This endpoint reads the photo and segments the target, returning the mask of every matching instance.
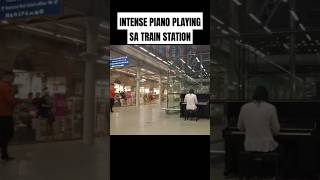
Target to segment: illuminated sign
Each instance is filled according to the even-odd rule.
[[[0,0],[0,20],[5,20],[16,18],[23,18],[37,16],[58,15],[61,13],[62,6],[61,4],[61,0]]]
[[[128,57],[126,56],[124,57],[112,58],[110,61],[110,67],[113,68],[120,68],[128,66],[129,62]]]

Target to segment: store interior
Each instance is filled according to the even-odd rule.
[[[200,133],[205,134],[209,134],[209,112],[205,111],[208,117],[203,117],[200,123],[203,130],[194,130],[197,132],[192,132],[192,127],[188,127],[189,130],[182,132],[183,130],[173,128],[167,132],[161,132],[161,130],[152,131],[151,129],[157,127],[156,123],[163,121],[175,122],[176,124],[183,123],[183,106],[184,96],[190,89],[194,89],[196,94],[201,95],[208,95],[200,100],[209,103],[209,77],[210,75],[208,70],[210,58],[210,50],[209,46],[203,45],[145,45],[141,46],[135,45],[111,46],[110,57],[111,62],[116,64],[111,66],[110,77],[110,83],[113,83],[116,90],[115,103],[115,112],[111,114],[111,134],[141,134],[145,133],[158,134]],[[145,129],[145,125],[141,119],[153,119],[154,114],[151,114],[152,117],[147,117],[137,116],[133,118],[121,117],[126,110],[132,110],[132,113],[141,111],[145,111],[156,112],[158,117],[154,124],[146,122],[150,127],[150,131]],[[115,62],[122,57],[127,57],[129,63],[120,65]],[[129,129],[126,121],[136,121],[138,124],[133,124],[136,128]],[[142,125],[144,130],[140,130]],[[185,122],[186,124],[191,122]]]
[[[12,10],[9,16],[1,16],[0,23],[0,77],[7,71],[13,71],[15,75],[14,85],[15,97],[19,100],[14,112],[14,134],[8,148],[9,155],[14,158],[9,161],[0,161],[0,179],[20,180],[25,179],[41,180],[72,179],[85,180],[89,179],[96,180],[110,179],[109,164],[109,148],[107,134],[109,130],[108,97],[108,84],[109,75],[106,68],[109,51],[109,29],[108,10],[110,6],[108,0],[79,1],[75,0],[64,0],[62,1],[0,1],[1,9],[0,14],[3,15],[4,7],[11,5],[18,4],[15,8],[21,8],[30,5],[23,13]],[[37,103],[40,97],[46,97],[51,118],[40,118]],[[49,7],[42,8],[47,2]],[[44,10],[49,8],[50,12],[45,12]],[[38,10],[35,4],[41,6]],[[46,14],[39,14],[42,10]]]
[[[1,50],[0,65],[0,73],[10,70],[14,71],[16,76],[14,83],[17,92],[15,97],[23,100],[39,98],[45,93],[45,91],[49,93],[52,105],[52,111],[55,119],[52,125],[53,133],[47,133],[47,120],[40,120],[35,115],[36,108],[29,103],[19,104],[16,109],[15,116],[15,138],[12,143],[17,144],[74,139],[81,139],[83,132],[83,103],[85,83],[85,69],[86,57],[85,55],[87,50],[85,37],[89,35],[84,22],[85,16],[81,12],[83,4],[73,5],[67,3],[71,3],[67,0],[64,4],[64,11],[63,15],[56,17],[34,17],[26,19],[2,20],[0,23]],[[97,37],[97,50],[98,54],[96,58],[95,70],[95,112],[96,116],[95,123],[95,134],[105,134],[107,131],[106,107],[107,103],[107,80],[105,67],[108,51],[107,45],[108,41],[107,33],[107,29],[105,17],[100,14],[95,18]],[[31,97],[27,96],[32,93]]]

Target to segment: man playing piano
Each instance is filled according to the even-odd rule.
[[[268,93],[265,87],[260,86],[255,89],[253,101],[246,103],[241,108],[237,125],[239,129],[245,133],[245,137],[244,148],[246,152],[277,152],[282,155],[283,150],[279,146],[278,142],[275,141],[274,136],[280,132],[280,124],[278,119],[276,107],[268,102]],[[282,170],[279,169],[282,175],[284,166],[280,165],[280,166]],[[280,164],[281,164],[283,164],[283,160],[280,160]],[[261,170],[264,171],[267,169]]]
[[[245,144],[244,142],[245,151],[266,152],[276,151],[279,145],[274,139],[273,136],[277,134],[280,130],[280,125],[278,120],[277,111],[274,105],[268,103],[268,93],[265,87],[260,86],[255,89],[253,99],[254,100],[250,102],[243,105],[240,111],[238,122],[238,128],[243,131],[245,131]]]

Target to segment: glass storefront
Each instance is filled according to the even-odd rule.
[[[23,143],[42,142],[61,140],[77,139],[82,138],[83,124],[83,118],[84,78],[84,69],[85,63],[82,57],[79,56],[82,46],[73,42],[64,41],[21,30],[2,30],[0,33],[1,42],[0,47],[2,54],[0,66],[0,75],[6,71],[13,70],[16,76],[13,84],[16,90],[15,97],[23,102],[16,105],[14,114],[15,130],[15,134],[12,143],[19,144]],[[95,131],[97,135],[107,131],[106,127],[107,121],[106,116],[107,90],[105,64],[97,64],[96,72],[96,108]]]
[[[141,68],[141,78],[139,82],[140,89],[137,91],[136,85],[137,87],[136,74],[137,69],[135,66],[133,66],[126,68],[111,69],[111,81],[114,85],[116,94],[115,99],[115,107],[119,107],[134,106],[136,105],[136,92],[140,93],[140,104],[143,105],[151,104],[155,104],[159,102],[160,92],[159,77],[152,72],[148,70]],[[163,94],[165,89],[163,88],[161,93]],[[163,97],[162,100],[166,100]]]

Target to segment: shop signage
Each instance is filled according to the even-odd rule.
[[[113,68],[119,68],[128,66],[129,62],[128,57],[126,56],[124,57],[112,58],[110,61],[110,67]]]
[[[37,16],[60,15],[62,7],[61,0],[0,0],[0,20],[6,20],[16,18],[23,18],[35,16]]]

